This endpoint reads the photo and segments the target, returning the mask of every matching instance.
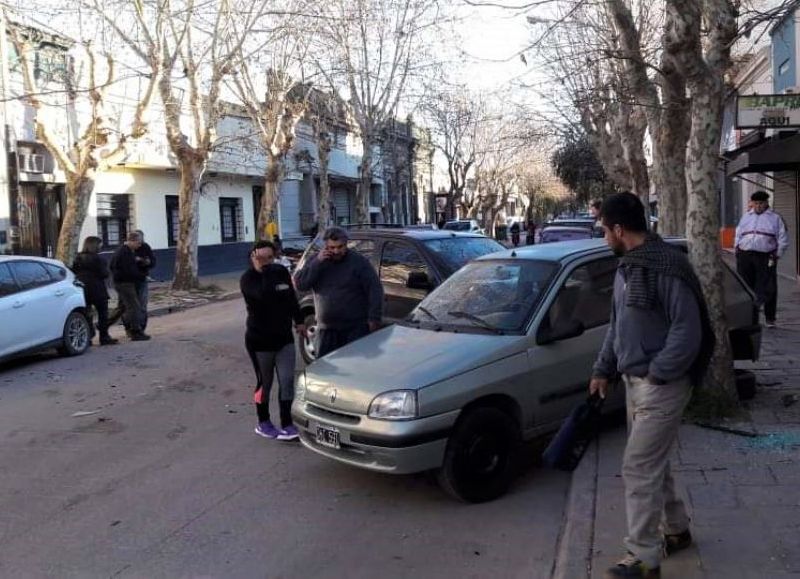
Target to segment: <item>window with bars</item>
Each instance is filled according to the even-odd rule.
[[[131,215],[131,200],[129,194],[103,194],[97,193],[97,224],[98,236],[102,238],[104,248],[116,248],[125,241],[128,231],[132,230]]]
[[[220,224],[221,240],[223,243],[240,241],[243,240],[243,227],[242,204],[241,198],[231,198],[219,197],[220,217]]]
[[[168,240],[168,246],[176,246],[179,235],[179,200],[178,196],[168,195],[165,198]]]

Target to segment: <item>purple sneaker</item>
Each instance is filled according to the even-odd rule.
[[[266,422],[261,422],[256,426],[254,430],[256,434],[265,438],[274,439],[279,437],[279,435],[282,431],[278,429],[269,421],[264,421]]]
[[[297,440],[299,437],[299,433],[297,429],[294,425],[288,425],[288,426],[280,430],[278,436],[277,434],[277,439],[287,441]]]

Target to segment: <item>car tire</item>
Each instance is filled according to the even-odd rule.
[[[85,315],[78,311],[73,311],[68,316],[64,326],[61,345],[58,349],[59,354],[66,356],[75,356],[83,354],[90,347],[90,328],[89,323]]]
[[[317,337],[317,324],[314,310],[308,310],[304,312],[304,323],[306,327],[306,336],[300,336],[300,350],[302,358],[306,364],[310,364],[316,359]]]
[[[479,503],[494,500],[507,492],[516,472],[515,459],[520,440],[519,431],[514,419],[506,413],[496,408],[488,407],[481,407],[470,411],[459,420],[448,442],[443,464],[437,473],[437,479],[442,489],[451,496],[461,501],[472,503]]]

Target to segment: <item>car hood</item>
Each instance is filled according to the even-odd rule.
[[[512,354],[519,349],[524,340],[521,336],[503,336],[479,333],[459,333],[427,330],[395,325],[369,335],[317,360],[306,368],[306,400],[331,409],[365,414],[375,396],[386,391],[402,389],[418,389]]]

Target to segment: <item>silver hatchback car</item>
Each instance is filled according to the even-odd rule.
[[[578,402],[586,397],[589,374],[608,326],[617,260],[600,238],[527,247],[488,255],[467,264],[424,299],[405,321],[365,337],[310,364],[299,377],[293,413],[304,446],[324,456],[364,469],[397,474],[437,469],[439,482],[447,492],[464,501],[479,502],[493,499],[505,493],[515,473],[514,456],[519,443],[553,431]],[[757,359],[762,335],[753,294],[735,272],[726,267],[727,311],[735,358]],[[618,387],[605,406],[609,410],[623,405],[622,390]]]

